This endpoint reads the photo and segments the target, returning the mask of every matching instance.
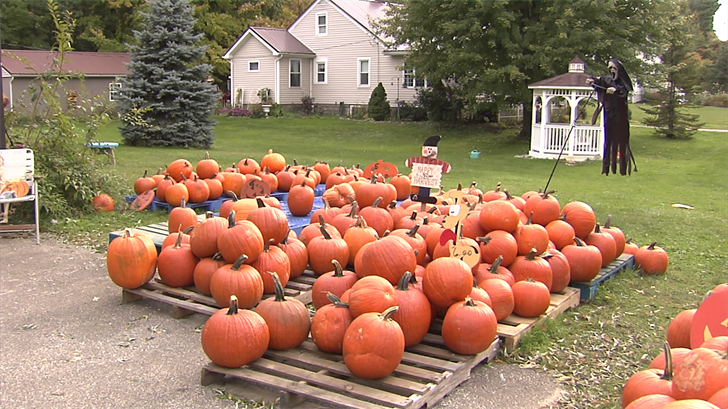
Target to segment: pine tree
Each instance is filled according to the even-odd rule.
[[[139,45],[130,46],[131,60],[128,66],[130,73],[124,80],[119,102],[122,119],[121,133],[126,144],[137,146],[155,146],[210,147],[213,140],[214,121],[210,119],[217,101],[216,88],[206,81],[211,71],[211,65],[199,63],[206,49],[200,45],[201,34],[192,34],[194,22],[193,9],[189,1],[157,0],[149,3],[149,11],[143,14],[143,30],[133,32]]]
[[[391,115],[391,108],[387,99],[387,95],[382,83],[380,82],[376,88],[372,92],[368,105],[368,117],[377,121],[381,121],[388,120]]]

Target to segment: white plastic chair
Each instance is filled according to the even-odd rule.
[[[34,175],[34,155],[32,149],[0,149],[0,180],[7,182],[16,179],[23,179],[28,184],[29,188],[28,194],[22,197],[0,197],[0,204],[2,204],[2,219],[0,219],[0,233],[7,232],[30,231],[35,230],[36,244],[40,244],[39,236],[39,211],[38,182]],[[34,225],[16,225],[8,224],[10,205],[13,203],[20,203],[23,202],[34,202]]]

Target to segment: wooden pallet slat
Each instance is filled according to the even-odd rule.
[[[634,255],[624,253],[615,259],[612,263],[601,269],[597,276],[589,282],[576,282],[572,281],[569,286],[580,289],[581,293],[580,297],[582,300],[591,301],[595,298],[599,285],[616,274],[620,271],[634,267]]]
[[[494,359],[501,345],[500,339],[496,339],[487,350],[475,355],[465,356],[442,351],[434,356],[428,355],[426,351],[431,351],[434,346],[422,349],[415,347],[406,349],[406,356],[392,375],[376,380],[365,380],[353,376],[344,364],[342,356],[319,351],[310,339],[299,347],[284,351],[267,351],[261,360],[256,361],[245,367],[233,369],[225,368],[209,363],[202,368],[201,382],[206,385],[216,382],[236,382],[249,383],[279,392],[280,403],[305,401],[329,405],[338,408],[390,408],[413,409],[430,407],[438,402],[463,382],[470,378],[471,369],[477,365]],[[445,361],[441,356],[454,358],[448,365],[434,362]],[[435,339],[440,335],[430,333]],[[439,366],[446,369],[435,369]]]
[[[522,317],[512,314],[498,323],[497,328],[497,332],[504,342],[504,347],[507,353],[513,352],[521,338],[527,333],[541,325],[547,320],[554,318],[570,308],[578,306],[580,302],[580,290],[575,288],[567,287],[560,293],[552,293],[550,305],[545,313],[536,318],[528,318]]]

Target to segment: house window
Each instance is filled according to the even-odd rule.
[[[358,58],[358,86],[369,86],[370,84],[369,74],[370,74],[370,58]]]
[[[259,61],[249,61],[248,70],[250,72],[256,72],[260,71],[260,65]]]
[[[321,84],[325,84],[327,81],[327,61],[325,60],[319,60],[315,62],[316,69],[316,73],[315,82]]]
[[[317,14],[316,15],[316,35],[319,36],[323,36],[327,35],[327,13],[319,13]]]
[[[290,87],[301,87],[301,60],[295,60],[291,59],[290,62],[290,68],[289,72],[290,82]]]
[[[404,88],[418,88],[427,87],[425,79],[416,77],[416,73],[414,69],[406,69],[404,72]]]
[[[109,94],[109,101],[114,101],[118,98],[122,85],[120,82],[112,82],[108,84]]]

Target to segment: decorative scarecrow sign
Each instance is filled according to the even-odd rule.
[[[408,158],[405,162],[406,166],[412,169],[411,185],[419,188],[417,193],[411,195],[411,199],[422,203],[423,209],[426,203],[432,204],[436,203],[436,198],[430,196],[430,189],[439,188],[442,175],[450,172],[451,168],[450,164],[436,158],[438,151],[437,144],[442,137],[439,134],[426,139],[422,148],[422,156]]]

